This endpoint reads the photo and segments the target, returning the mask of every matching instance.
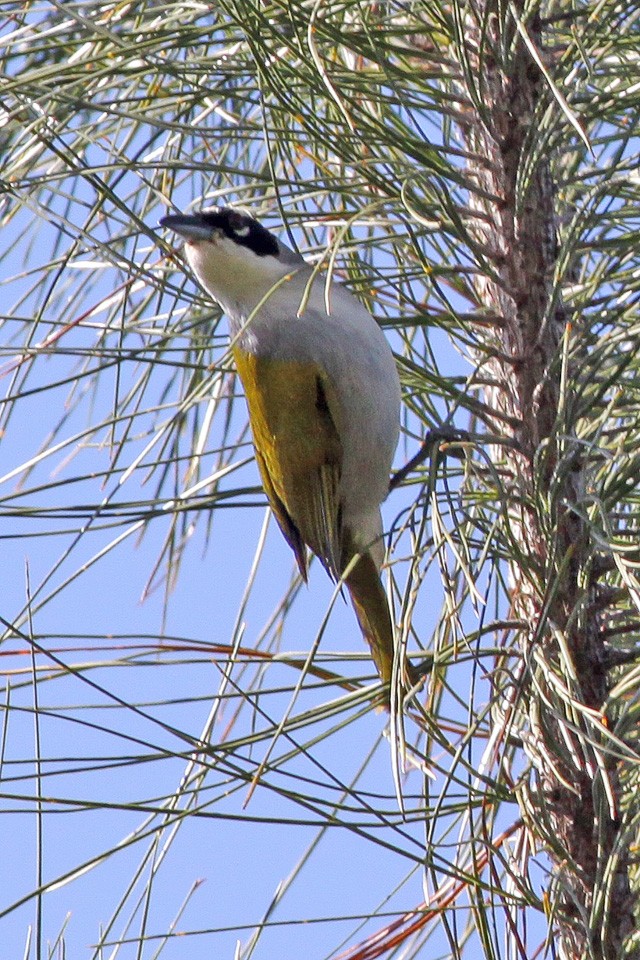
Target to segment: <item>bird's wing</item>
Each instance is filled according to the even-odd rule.
[[[245,389],[257,458],[265,491],[283,535],[293,550],[302,576],[306,578],[306,561],[305,544],[316,554],[330,574],[337,579],[341,571],[341,524],[340,481],[343,450],[332,410],[336,410],[337,398],[332,385],[322,370],[315,363],[261,358],[235,347],[233,351],[237,369]]]

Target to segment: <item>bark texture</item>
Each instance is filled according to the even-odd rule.
[[[520,731],[534,770],[523,796],[523,811],[538,844],[545,847],[554,865],[555,879],[551,892],[559,955],[568,958],[619,958],[633,925],[626,853],[619,837],[618,803],[619,789],[615,760],[607,749],[607,717],[603,714],[608,690],[598,556],[581,516],[587,474],[579,444],[567,433],[566,396],[561,387],[573,370],[561,361],[569,320],[554,279],[557,258],[555,198],[547,147],[534,142],[543,112],[558,109],[541,70],[509,10],[518,9],[530,42],[544,59],[544,39],[540,21],[518,2],[511,7],[492,0],[471,5],[466,27],[471,57],[465,67],[473,81],[466,84],[462,134],[471,156],[467,170],[476,188],[470,203],[469,234],[482,270],[475,287],[479,303],[498,321],[483,335],[487,401],[496,413],[494,429],[515,439],[517,448],[501,454],[500,468],[509,505],[508,532],[515,550],[528,560],[511,565],[513,612],[524,626],[520,637],[525,664],[520,695]],[[571,703],[570,713],[558,711],[557,703]],[[606,889],[604,899],[593,894]]]

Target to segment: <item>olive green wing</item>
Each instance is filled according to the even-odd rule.
[[[343,454],[341,441],[331,411],[337,402],[332,386],[320,368],[311,362],[298,362],[260,358],[235,346],[233,352],[237,368],[245,389],[258,465],[266,494],[282,533],[294,552],[301,574],[306,579],[307,566],[305,544],[319,558],[332,577],[339,578],[341,566],[341,525],[340,482]]]

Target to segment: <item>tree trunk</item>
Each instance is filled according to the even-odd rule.
[[[524,4],[519,0],[511,8],[495,0],[483,0],[469,7],[467,30],[472,82],[466,85],[463,95],[474,104],[463,113],[461,128],[471,158],[466,171],[477,191],[471,196],[467,229],[481,269],[475,286],[478,301],[497,322],[482,329],[483,353],[479,360],[487,402],[497,415],[491,428],[515,441],[515,447],[501,448],[499,468],[508,509],[509,555],[526,557],[526,563],[511,563],[512,608],[522,627],[518,638],[524,665],[510,729],[521,736],[531,763],[531,774],[522,796],[522,810],[537,846],[545,848],[554,866],[550,896],[561,957],[619,958],[633,924],[626,849],[619,836],[618,801],[620,792],[613,750],[608,752],[606,705],[608,689],[603,623],[606,615],[598,585],[601,564],[582,516],[588,464],[571,428],[571,379],[574,373],[572,325],[581,323],[564,308],[557,279],[556,200],[549,160],[549,146],[535,142],[544,111],[558,110],[557,132],[564,119],[529,45],[544,59],[542,28],[537,15],[525,22],[528,46],[509,9],[523,16]]]

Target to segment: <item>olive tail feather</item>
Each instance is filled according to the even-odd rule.
[[[369,553],[363,553],[344,578],[365,640],[371,649],[371,654],[382,681],[387,683],[391,680],[394,655],[394,631],[387,599],[374,559]],[[413,686],[418,678],[414,667],[407,661],[405,668],[409,685]]]

